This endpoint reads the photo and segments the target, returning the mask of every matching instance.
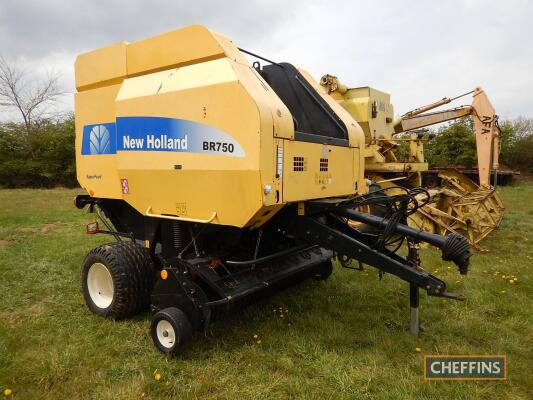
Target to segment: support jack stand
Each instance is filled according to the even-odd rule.
[[[419,308],[419,289],[417,285],[411,282],[409,285],[410,317],[410,330],[411,334],[415,337],[419,336],[420,329]],[[408,247],[408,255],[407,259],[411,267],[416,269],[420,267],[419,245],[417,242],[410,240],[407,241]]]
[[[419,336],[420,327],[419,314],[419,288],[414,284],[410,282],[409,298],[410,296],[410,330],[411,334],[415,337]]]

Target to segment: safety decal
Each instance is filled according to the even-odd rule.
[[[129,187],[128,180],[125,178],[121,179],[120,178],[122,194],[129,194]]]

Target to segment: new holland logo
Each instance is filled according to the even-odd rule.
[[[85,125],[83,131],[81,150],[81,155],[104,155],[115,154],[119,151],[142,151],[151,152],[155,151],[200,153],[215,154],[230,157],[244,157],[245,153],[243,148],[232,136],[217,128],[190,120],[185,120],[161,117],[134,116],[116,117],[116,123],[101,123]]]
[[[100,123],[98,124],[85,125],[83,128],[83,133],[81,151],[81,155],[97,155],[116,154],[116,132],[115,123]]]
[[[103,125],[97,125],[92,128],[89,136],[90,154],[108,154],[111,145],[110,134],[107,128]]]

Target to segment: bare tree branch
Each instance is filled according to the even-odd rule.
[[[20,68],[14,63],[10,63],[2,57],[0,57],[0,105],[15,108],[19,111],[24,123],[27,135],[31,137],[33,124],[34,120],[39,118],[46,110],[46,106],[55,101],[62,93],[59,88],[59,75],[50,73],[45,79],[38,81],[32,79],[26,71]]]

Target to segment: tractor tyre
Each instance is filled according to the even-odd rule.
[[[85,258],[81,270],[81,283],[86,304],[93,313],[113,319],[121,319],[135,315],[147,309],[150,303],[150,296],[154,283],[154,266],[147,249],[134,242],[125,242],[121,241],[100,246],[89,252]]]
[[[153,316],[151,324],[151,335],[155,345],[161,352],[175,355],[183,352],[192,338],[192,326],[186,314],[181,310],[175,307],[169,307],[158,312]]]

